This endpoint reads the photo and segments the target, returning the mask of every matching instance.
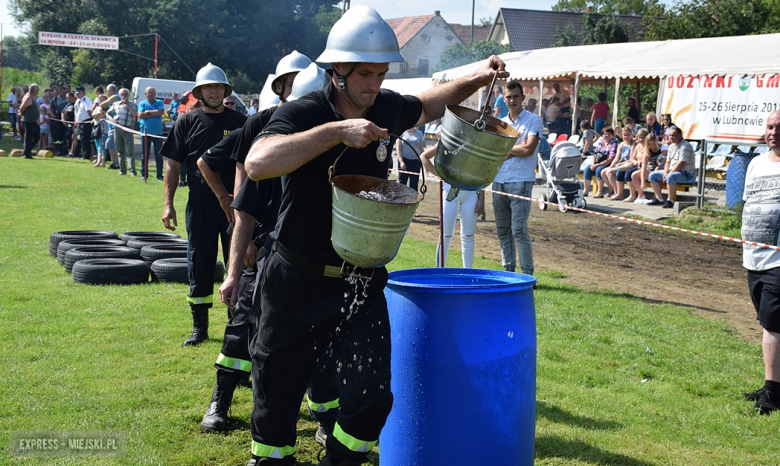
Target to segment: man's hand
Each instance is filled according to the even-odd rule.
[[[239,294],[239,290],[240,286],[239,279],[232,278],[230,273],[219,289],[219,293],[221,301],[225,304],[229,306],[235,306]]]
[[[487,85],[491,83],[496,72],[498,73],[498,79],[504,79],[510,77],[509,73],[505,71],[505,64],[497,55],[492,55],[475,73],[477,81],[483,85]]]
[[[340,141],[348,147],[360,149],[379,139],[387,140],[390,139],[386,129],[381,128],[369,121],[364,119],[350,119],[340,122],[341,130],[341,134]]]
[[[176,212],[173,207],[165,207],[162,217],[162,222],[165,228],[172,231],[175,231],[178,225],[177,221]]]
[[[243,265],[246,267],[254,267],[255,263],[257,260],[258,249],[255,245],[254,242],[250,241],[247,247],[246,252],[244,258]]]
[[[234,211],[231,205],[234,197],[230,194],[222,197],[218,199],[221,207],[225,213],[228,221],[228,223],[233,223],[235,218]]]
[[[478,214],[482,213],[484,209],[484,199],[478,197],[478,199],[475,206],[474,213]]]

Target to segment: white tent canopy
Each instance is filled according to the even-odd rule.
[[[512,52],[501,55],[512,78],[524,81],[548,80],[574,81],[579,74],[582,84],[601,82],[618,78],[624,81],[656,82],[664,76],[681,74],[694,75],[702,74],[715,75],[739,74],[754,75],[780,72],[780,34],[761,35],[610,44],[541,49],[521,52]],[[433,74],[434,81],[449,81],[471,73],[481,65],[482,61]]]
[[[425,77],[423,78],[391,79],[385,79],[382,83],[381,87],[395,91],[403,95],[417,95],[426,90],[432,88],[432,82],[430,78]]]

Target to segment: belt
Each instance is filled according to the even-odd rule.
[[[336,266],[321,264],[314,262],[289,250],[279,242],[275,241],[273,245],[273,250],[280,254],[286,261],[295,266],[314,273],[333,278],[340,278],[350,276],[358,268],[345,262],[340,266]]]

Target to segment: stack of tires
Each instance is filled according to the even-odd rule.
[[[129,232],[118,236],[115,232],[94,230],[72,230],[52,233],[48,252],[64,266],[66,271],[72,273],[73,280],[78,283],[99,284],[134,284],[147,283],[151,272],[152,280],[181,283],[188,283],[187,264],[187,241],[176,234],[164,232]],[[221,262],[216,263],[215,283],[224,279],[225,268]]]

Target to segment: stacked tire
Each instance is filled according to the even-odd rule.
[[[138,284],[148,282],[150,271],[153,281],[188,283],[187,258],[187,241],[176,234],[164,232],[129,232],[118,236],[115,232],[96,230],[71,230],[52,233],[50,238],[49,253],[57,257],[58,261],[65,266],[65,270],[72,273],[73,280],[78,283],[99,284]],[[219,260],[216,264],[214,281],[218,282],[224,280],[225,268]]]

